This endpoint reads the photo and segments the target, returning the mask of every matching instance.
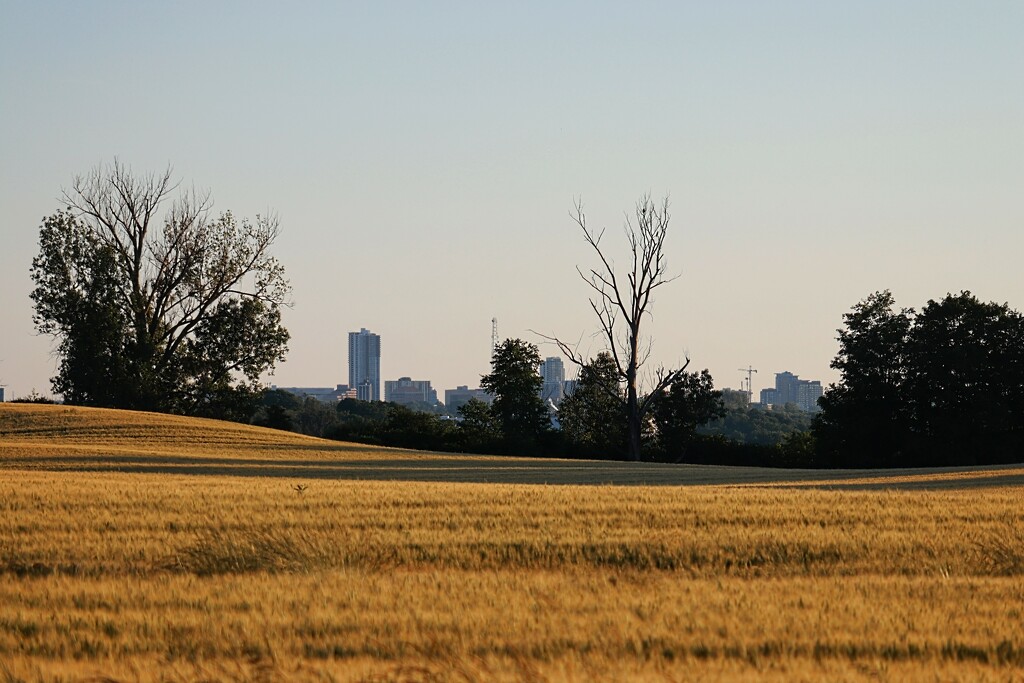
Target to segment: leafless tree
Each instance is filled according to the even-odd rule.
[[[211,219],[212,201],[208,192],[184,191],[172,203],[162,222],[156,213],[177,188],[169,168],[162,173],[137,176],[116,159],[111,167],[97,166],[90,174],[75,177],[71,190],[63,192],[65,204],[88,222],[94,233],[115,249],[126,287],[121,293],[126,308],[133,312],[137,339],[161,348],[169,358],[221,298],[232,295],[258,299],[276,305],[286,305],[290,289],[279,263],[268,253],[280,230],[276,216],[257,216],[255,222],[236,221],[230,211]]]
[[[643,427],[645,419],[671,383],[685,372],[689,359],[678,369],[656,368],[645,393],[641,385],[641,370],[650,359],[652,346],[651,340],[641,335],[644,318],[649,316],[655,290],[679,276],[667,276],[664,248],[670,218],[668,197],[657,206],[647,194],[637,200],[633,219],[626,215],[624,229],[629,248],[630,262],[625,272],[617,272],[613,260],[602,246],[604,229],[598,231],[588,227],[581,200],[575,203],[572,218],[582,231],[584,239],[597,256],[599,265],[586,270],[577,267],[579,274],[592,290],[590,305],[599,322],[601,336],[615,363],[624,392],[615,388],[614,394],[622,401],[628,425],[628,457],[633,460],[640,460]],[[587,361],[574,346],[553,337],[545,337],[555,342],[570,361],[582,367]]]

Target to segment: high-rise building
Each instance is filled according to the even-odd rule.
[[[465,385],[461,385],[454,389],[445,390],[445,406],[449,414],[456,415],[458,408],[475,399],[489,404],[493,401],[493,397],[486,390],[480,389],[470,389]]]
[[[338,384],[335,388],[325,387],[280,387],[276,385],[271,386],[271,390],[278,390],[286,392],[302,398],[313,398],[319,401],[327,403],[333,403],[348,398],[357,399],[357,393],[355,389],[343,384]]]
[[[380,359],[381,353],[380,336],[364,328],[357,332],[349,332],[348,360],[349,366],[349,386],[355,389],[360,400],[371,401],[380,401]]]
[[[541,397],[545,402],[550,401],[555,404],[559,404],[565,395],[565,374],[563,360],[559,357],[549,357],[540,363],[539,371],[543,381],[541,389]]]
[[[791,403],[796,403],[797,388],[800,380],[797,375],[787,371],[775,374],[775,386],[776,390],[775,401],[775,405],[785,405]]]
[[[408,377],[403,377],[396,380],[385,381],[385,401],[406,405],[421,404],[427,404],[432,406],[437,404],[437,392],[432,388],[430,380],[413,380]]]
[[[818,399],[823,395],[823,389],[819,380],[802,380],[795,374],[788,372],[776,373],[775,389],[762,389],[761,396],[761,406],[773,405],[784,406],[791,403],[796,405],[804,411],[813,412],[819,411]]]
[[[796,398],[796,403],[802,410],[810,412],[817,412],[821,409],[818,401],[823,395],[823,388],[819,380],[801,380],[797,387]]]

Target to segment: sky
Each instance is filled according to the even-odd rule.
[[[488,370],[492,317],[502,339],[516,337],[539,344],[542,356],[558,354],[539,334],[571,339],[592,356],[602,349],[585,284],[576,273],[597,263],[569,215],[575,200],[582,201],[590,226],[607,227],[604,245],[618,264],[626,264],[623,219],[642,195],[671,198],[671,225],[665,248],[671,283],[658,290],[645,326],[654,346],[650,366],[709,368],[718,387],[737,387],[751,366],[755,393],[783,370],[826,383],[839,379],[830,367],[843,314],[873,291],[891,289],[899,306],[916,307],[965,288],[984,299],[1024,309],[1024,2],[1008,1],[542,2],[67,2],[0,0],[0,378],[9,399],[48,389],[56,370],[55,343],[33,328],[29,271],[43,217],[61,208],[59,197],[76,176],[117,158],[141,174],[171,167],[185,186],[210,189],[217,210],[244,216],[276,211],[283,229],[274,250],[291,280],[293,305],[283,316],[291,337],[287,359],[267,381],[280,386],[329,386],[347,382],[347,332],[367,328],[382,336],[382,379],[430,379],[437,390],[477,384]]]

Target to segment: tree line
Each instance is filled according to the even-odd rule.
[[[438,451],[523,455],[621,459],[628,456],[629,431],[626,416],[625,389],[618,384],[612,359],[605,352],[583,367],[576,391],[564,399],[555,412],[541,399],[542,378],[538,372],[541,361],[538,346],[520,339],[506,339],[493,351],[491,372],[481,378],[481,386],[494,397],[491,403],[473,400],[458,409],[455,417],[412,409],[399,404],[345,399],[331,405],[310,397],[303,398],[278,390],[268,392],[252,420],[256,424],[341,440]],[[707,371],[680,375],[666,391],[665,399],[642,431],[642,443],[649,458],[679,459],[694,441],[696,426],[726,411]]]
[[[840,349],[831,366],[841,373],[840,381],[828,389],[821,400],[821,414],[811,426],[818,453],[836,466],[901,466],[962,465],[1019,462],[1024,451],[1024,316],[1004,303],[983,302],[967,291],[930,301],[918,312],[910,308],[897,309],[892,293],[886,290],[868,296],[843,317],[845,325],[839,332]]]
[[[161,411],[243,421],[346,440],[445,451],[789,466],[850,467],[994,463],[1018,460],[1024,441],[1024,321],[1008,304],[983,303],[967,291],[928,303],[922,310],[896,309],[891,292],[875,292],[845,315],[839,334],[840,351],[832,363],[841,379],[826,390],[814,420],[787,410],[762,411],[728,402],[707,371],[689,372],[689,357],[676,368],[646,368],[654,344],[645,329],[656,291],[676,279],[668,272],[665,245],[670,222],[669,203],[642,196],[624,223],[625,258],[618,260],[603,241],[604,231],[591,228],[579,200],[571,216],[596,260],[593,267],[577,269],[588,289],[604,350],[590,359],[560,338],[547,335],[578,368],[577,387],[553,416],[540,397],[539,350],[531,343],[511,338],[495,348],[490,372],[480,380],[494,402],[472,401],[452,420],[399,406],[345,400],[333,407],[265,390],[258,378],[285,358],[289,336],[280,314],[290,303],[290,286],[271,250],[281,228],[275,215],[237,219],[230,211],[214,214],[209,193],[179,189],[170,172],[138,176],[117,160],[75,179],[59,210],[42,220],[38,253],[31,265],[35,326],[56,341],[59,364],[51,386],[69,404]]]

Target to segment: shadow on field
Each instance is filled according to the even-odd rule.
[[[1024,470],[1020,465],[965,468],[878,470],[804,470],[676,464],[462,457],[419,454],[415,457],[368,458],[339,460],[275,458],[229,458],[131,454],[44,456],[19,456],[16,467],[60,471],[102,472],[342,480],[536,484],[689,486],[712,485],[758,485],[835,490],[872,490],[895,489],[916,490],[1024,486]]]
[[[1019,470],[1009,471],[1003,474],[996,474],[988,476],[952,476],[939,478],[927,477],[928,470],[922,469],[916,477],[911,473],[893,481],[829,481],[824,483],[790,484],[783,484],[774,488],[810,488],[828,490],[870,491],[891,489],[910,490],[944,490],[992,488],[1024,485],[1024,473]]]

